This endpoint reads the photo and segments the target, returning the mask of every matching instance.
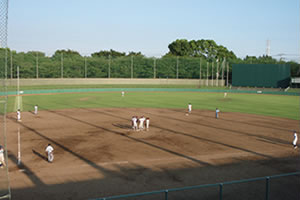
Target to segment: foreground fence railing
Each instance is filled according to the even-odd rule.
[[[280,177],[295,176],[300,175],[300,171],[296,172],[290,173],[275,175],[262,177],[247,179],[238,180],[225,182],[221,183],[210,184],[191,186],[179,188],[176,188],[161,190],[154,191],[141,193],[128,194],[115,196],[101,198],[91,199],[92,200],[105,200],[118,199],[134,197],[146,196],[158,194],[164,194],[164,200],[168,200],[168,197],[169,193],[187,190],[191,190],[203,188],[214,187],[218,187],[219,195],[219,200],[223,200],[223,190],[224,190],[223,186],[227,185],[236,184],[259,181],[265,181],[265,200],[270,200],[270,192],[271,188],[270,187],[270,183],[271,179],[280,178]]]

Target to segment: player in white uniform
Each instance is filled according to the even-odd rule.
[[[45,150],[48,160],[48,162],[53,162],[54,157],[53,153],[54,149],[51,145],[52,144],[48,144],[48,145]]]
[[[133,116],[132,119],[132,126],[133,130],[137,130],[138,126],[137,125],[137,120],[138,120],[136,116]]]
[[[4,154],[4,150],[2,146],[0,146],[0,166],[1,168],[6,165],[5,163]]]
[[[21,121],[21,113],[19,108],[17,111],[17,121]]]
[[[146,130],[148,131],[150,123],[150,118],[148,116],[146,119]]]
[[[37,115],[38,111],[38,106],[36,104],[34,107],[34,114]]]
[[[191,113],[192,111],[192,106],[190,102],[188,105],[188,112]]]
[[[121,93],[122,98],[123,96],[124,98],[125,93],[123,90]]]
[[[217,107],[216,110],[216,117],[218,120],[219,117],[219,113],[220,111]]]
[[[144,130],[144,124],[146,119],[143,115],[139,120],[139,130]]]
[[[296,131],[294,131],[294,137],[293,144],[295,150],[297,147],[297,141],[298,139]]]

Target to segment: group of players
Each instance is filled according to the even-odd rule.
[[[138,116],[132,116],[132,120],[131,118],[132,124],[132,129],[135,131],[143,131],[145,128],[147,132],[149,129],[150,122],[150,118],[149,117],[145,118],[144,116],[141,116],[139,119]]]

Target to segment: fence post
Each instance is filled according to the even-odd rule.
[[[223,183],[220,183],[219,186],[219,200],[222,200],[223,194]]]
[[[177,55],[176,62],[176,79],[178,79],[178,75],[179,61],[178,57]]]
[[[270,180],[270,177],[266,177],[266,200],[269,200],[269,192],[270,188],[269,184]]]
[[[208,86],[208,73],[209,67],[209,63],[207,61],[207,68],[206,73],[207,71],[206,80],[207,78],[206,82],[206,86]]]
[[[156,58],[154,58],[154,68],[153,77],[155,80],[156,76]]]
[[[133,55],[131,55],[131,80],[133,77]]]
[[[165,200],[168,200],[168,190],[165,190]]]

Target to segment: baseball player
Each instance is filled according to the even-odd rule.
[[[125,93],[123,90],[121,93],[122,97],[124,97]]]
[[[45,150],[48,160],[48,162],[53,162],[54,157],[53,154],[54,148],[50,145],[52,144],[48,144],[48,145]]]
[[[297,141],[298,139],[296,131],[294,131],[294,137],[293,144],[295,150],[297,147]]]
[[[192,106],[190,102],[188,105],[188,113],[191,113],[192,110]]]
[[[216,110],[216,119],[220,118],[219,117],[219,113],[220,111],[217,107]]]
[[[2,146],[0,144],[0,166],[1,168],[6,165],[5,163],[4,154],[4,150]]]
[[[146,119],[146,130],[148,131],[150,123],[150,118],[148,116]]]
[[[136,131],[138,127],[137,124],[138,119],[136,118],[138,117],[134,116],[132,118],[132,126],[133,130],[135,130]]]
[[[146,119],[143,115],[139,120],[139,130],[144,130],[144,124]]]
[[[35,105],[34,108],[34,114],[37,115],[38,109],[38,105]]]
[[[21,121],[21,113],[19,108],[17,111],[17,121]]]

